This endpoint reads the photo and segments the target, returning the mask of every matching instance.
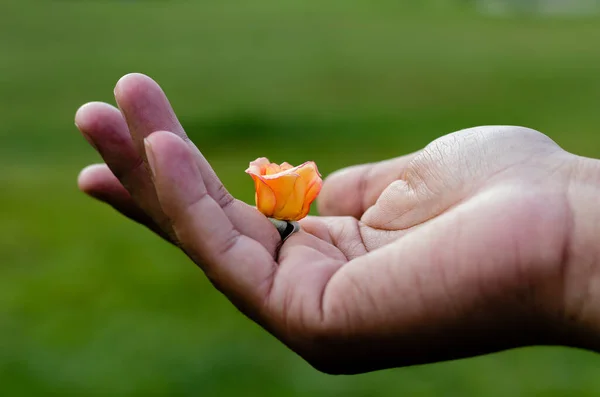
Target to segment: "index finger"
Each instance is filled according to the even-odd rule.
[[[246,309],[255,312],[260,310],[268,297],[277,267],[274,257],[261,243],[240,232],[232,221],[242,221],[249,227],[257,229],[264,228],[276,230],[265,217],[260,215],[265,222],[254,222],[250,219],[232,219],[208,192],[201,174],[194,163],[191,150],[180,138],[168,132],[161,131],[153,134],[145,140],[146,149],[158,197],[162,208],[169,219],[182,249],[200,266],[211,281],[235,303],[243,303]]]

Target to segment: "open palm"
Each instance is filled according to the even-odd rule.
[[[567,238],[561,226],[570,222],[562,181],[569,175],[569,155],[541,133],[521,128],[493,127],[466,130],[438,139],[420,152],[384,162],[353,167],[328,177],[318,203],[321,216],[301,220],[302,229],[283,243],[272,224],[253,207],[231,197],[201,153],[186,136],[160,87],[145,75],[129,75],[119,81],[115,93],[120,110],[104,103],[88,103],[77,112],[76,124],[107,164],[88,167],[80,176],[80,188],[179,246],[238,308],[319,369],[333,373],[349,373],[463,357],[543,341],[556,342],[551,325],[561,321],[561,306],[547,303],[560,300],[561,268]]]

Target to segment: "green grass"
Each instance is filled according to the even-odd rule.
[[[347,377],[321,375],[233,309],[184,256],[154,236],[77,192],[74,180],[81,166],[99,160],[73,127],[73,113],[80,104],[90,100],[111,100],[113,85],[121,75],[134,71],[150,74],[164,86],[186,127],[234,195],[251,201],[252,185],[243,171],[248,161],[264,154],[278,161],[316,160],[324,174],[350,164],[381,159],[413,151],[446,132],[481,124],[522,124],[545,132],[570,151],[600,158],[599,105],[600,21],[596,19],[493,19],[445,6],[431,7],[387,0],[349,2],[287,1],[57,1],[5,0],[0,6],[0,314],[0,388],[2,395],[143,396],[153,395],[312,396],[480,395],[591,396],[600,393],[597,357],[583,352],[547,348],[525,349],[475,359]]]

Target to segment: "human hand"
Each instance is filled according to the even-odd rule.
[[[582,272],[572,276],[569,270],[575,225],[583,215],[572,211],[572,180],[580,161],[539,132],[519,127],[484,127],[460,131],[436,140],[417,153],[384,162],[353,167],[331,175],[324,184],[319,203],[320,216],[301,220],[302,229],[283,243],[273,225],[253,207],[231,197],[201,153],[186,136],[163,92],[151,79],[141,75],[128,75],[118,82],[114,95],[121,111],[107,104],[89,103],[78,110],[75,123],[107,163],[86,168],[79,177],[80,189],[177,244],[239,309],[320,370],[330,373],[352,373],[466,357],[531,344],[569,344],[581,327],[568,324],[580,311]]]

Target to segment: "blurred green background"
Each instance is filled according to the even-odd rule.
[[[89,100],[113,101],[112,88],[121,75],[139,71],[154,77],[165,89],[186,128],[234,195],[252,202],[252,182],[243,172],[250,160],[263,155],[277,162],[315,160],[324,174],[351,164],[382,159],[413,151],[445,133],[480,124],[519,124],[543,131],[568,150],[600,158],[600,18],[593,15],[543,15],[528,11],[515,15],[486,14],[481,1],[301,1],[293,0],[215,1],[67,1],[0,0],[0,396],[26,396],[386,396],[409,395],[440,396],[595,396],[600,394],[600,360],[590,353],[554,348],[523,349],[474,359],[346,377],[327,376],[316,371],[236,311],[183,255],[145,230],[79,193],[74,182],[80,168],[99,159],[74,128],[73,115],[78,106]]]

